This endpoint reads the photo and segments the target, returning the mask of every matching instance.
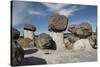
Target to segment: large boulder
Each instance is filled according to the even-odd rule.
[[[73,47],[73,43],[74,43],[80,39],[80,38],[76,36],[72,33],[65,33],[64,36],[64,41],[66,48],[70,49],[68,48],[72,49]]]
[[[29,38],[20,38],[16,41],[21,45],[22,48],[29,48],[33,46],[32,44],[31,46],[31,42],[34,42]]]
[[[68,31],[75,34],[77,30],[77,26],[78,27],[76,24],[73,24],[69,25]]]
[[[85,23],[81,23],[78,25],[70,25],[68,30],[73,33],[75,33],[73,34],[81,38],[85,38],[91,35],[92,35],[92,26],[88,23],[87,23],[83,22]]]
[[[66,16],[60,15],[56,13],[57,14],[55,14],[51,16],[49,16],[48,21],[48,30],[51,31],[60,32],[66,30],[68,23],[68,18],[67,20]]]
[[[12,40],[17,40],[19,38],[20,34],[20,33],[16,28],[12,28],[12,30],[11,35],[12,33],[11,37],[12,35]]]
[[[20,45],[17,41],[18,37],[19,39],[20,33],[17,29],[13,28],[12,29],[12,36],[11,49],[11,65],[14,65],[12,66],[16,65],[20,65],[24,57],[24,51]]]
[[[97,49],[97,36],[96,32],[93,32],[91,36],[88,37],[89,41],[91,45],[94,49]]]
[[[41,33],[38,37],[39,38],[35,39],[36,46],[43,49],[56,49],[56,46],[54,41],[53,40],[50,36],[51,35],[49,35],[45,33]]]
[[[88,23],[83,23],[79,24],[79,27],[77,31],[77,35],[79,35],[81,37],[86,37],[91,35],[92,33],[92,26]]]
[[[77,41],[73,44],[73,49],[76,50],[81,50],[92,51],[93,49],[91,45],[90,44],[88,39],[81,39]]]
[[[24,59],[24,50],[23,49],[17,41],[12,41],[11,48],[11,65],[16,66],[16,65],[20,65],[21,64],[23,59]]]
[[[32,31],[36,31],[36,27],[30,24],[25,24],[24,27],[24,29]]]
[[[72,43],[67,39],[69,38],[64,38],[65,47],[68,49],[72,49],[73,47]]]
[[[80,39],[80,38],[76,36],[73,34],[72,34],[67,37],[70,42],[73,43]]]

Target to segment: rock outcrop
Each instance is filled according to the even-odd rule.
[[[76,24],[73,24],[69,26],[68,30],[70,32],[73,34],[71,36],[68,36],[67,38],[69,40],[70,43],[73,43],[73,49],[77,50],[76,49],[86,49],[86,50],[91,50],[91,47],[96,48],[96,41],[97,39],[96,39],[97,37],[96,37],[96,34],[95,35],[92,33],[93,31],[92,31],[92,26],[89,23],[85,23],[85,22],[84,23],[81,23],[77,25]],[[88,43],[89,40],[89,43]],[[85,41],[87,41],[85,42]],[[87,42],[87,43],[86,43]]]
[[[31,38],[29,39],[34,40],[35,35],[34,32],[36,31],[36,27],[30,24],[25,24],[24,27],[24,38]]]
[[[12,35],[11,49],[11,60],[12,58],[11,65],[15,66],[13,65],[20,65],[24,57],[24,51],[20,45],[17,41],[18,37],[19,39],[20,33],[17,29],[13,28],[12,27],[12,33],[11,31]]]
[[[89,36],[92,35],[92,26],[88,23],[84,23],[86,22],[82,23],[78,24],[80,25],[76,25],[74,24],[69,26],[69,30],[68,28],[69,32],[70,32],[77,36],[81,38],[84,38]]]
[[[51,36],[45,33],[41,33],[38,37],[35,42],[37,47],[44,49],[56,49],[56,47],[55,43],[51,37]]]
[[[20,34],[20,33],[16,28],[12,28],[12,40],[17,40],[19,38]]]
[[[97,49],[97,35],[94,31],[94,33],[92,33],[92,35],[88,37],[90,44],[94,49]]]
[[[73,49],[76,50],[81,50],[92,51],[93,49],[90,44],[88,39],[81,39],[77,41],[73,44]]]
[[[48,30],[50,31],[54,31],[57,32],[55,31],[60,32],[66,30],[68,23],[68,18],[67,20],[66,16],[61,15],[57,14],[53,14],[55,15],[49,16],[48,21]]]
[[[52,37],[56,44],[57,48],[57,50],[64,50],[65,49],[64,38],[64,32],[66,29],[68,24],[68,20],[66,16],[58,14],[54,14],[51,16],[49,16],[48,21],[48,28],[50,36]]]

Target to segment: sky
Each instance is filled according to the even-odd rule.
[[[21,33],[22,35],[23,33],[24,24],[28,23],[36,27],[37,29],[35,33],[38,34],[45,32],[48,32],[48,16],[53,15],[51,14],[57,13],[63,15],[67,17],[69,21],[68,22],[68,26],[72,24],[79,24],[83,22],[87,22],[91,24],[92,26],[93,31],[95,32],[96,28],[97,20],[97,6],[87,5],[70,4],[60,3],[53,3],[39,2],[35,2],[31,1],[33,2],[28,1],[30,2],[26,1],[13,1],[12,4],[13,4],[12,7],[12,26],[19,30]],[[68,30],[64,31],[67,32],[68,32]]]

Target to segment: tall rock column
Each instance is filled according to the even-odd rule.
[[[24,27],[24,38],[31,38],[29,39],[33,40],[35,35],[34,34],[35,30],[36,32],[36,27],[29,24],[25,24]]]
[[[57,14],[53,14],[55,15],[49,16],[48,21],[48,28],[50,36],[52,37],[56,44],[56,46],[57,50],[61,50],[65,49],[64,38],[64,31],[66,30],[68,22],[68,20],[65,16]]]

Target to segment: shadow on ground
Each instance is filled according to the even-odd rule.
[[[21,66],[28,65],[36,65],[47,64],[46,60],[41,58],[33,57],[27,57],[26,59],[25,57],[21,64]]]
[[[24,50],[24,55],[29,54],[30,54],[34,53],[38,51],[38,49],[27,49],[29,50]]]

